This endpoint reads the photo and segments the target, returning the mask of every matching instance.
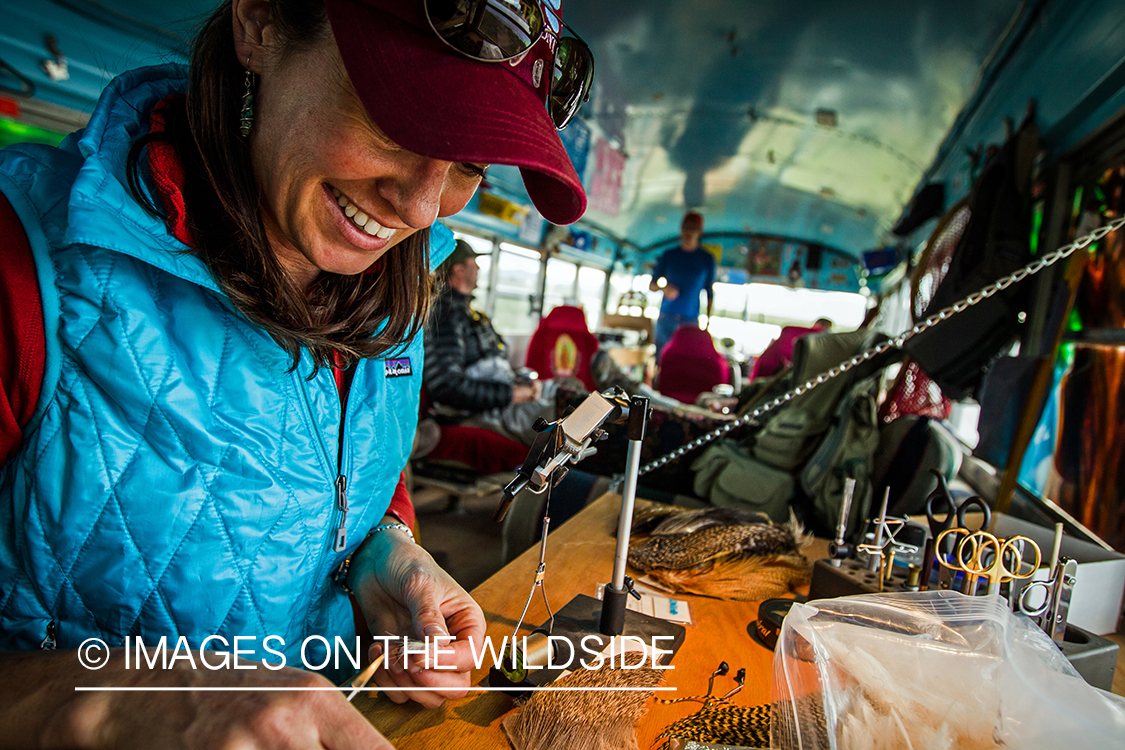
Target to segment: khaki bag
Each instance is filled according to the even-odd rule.
[[[698,496],[706,498],[715,506],[737,508],[764,513],[777,522],[786,522],[789,518],[789,502],[794,492],[796,481],[792,473],[772,467],[750,456],[745,448],[735,441],[720,440],[703,453],[691,466],[695,473],[693,489]]]
[[[719,507],[740,507],[768,514],[774,521],[785,522],[793,509],[806,527],[818,533],[831,534],[837,522],[842,501],[844,480],[847,475],[858,480],[850,518],[866,518],[871,504],[870,476],[872,457],[879,441],[875,399],[876,375],[869,372],[856,381],[851,372],[823,383],[779,408],[758,431],[741,442],[726,440],[712,445],[693,463],[695,493]],[[797,341],[793,371],[788,381],[777,386],[787,388],[801,384],[870,346],[870,334],[863,330],[841,334],[812,334]]]

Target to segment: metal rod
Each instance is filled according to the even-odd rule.
[[[883,555],[881,551],[884,544],[883,535],[884,528],[886,524],[886,515],[889,499],[889,485],[883,496],[880,514],[876,520],[876,534],[874,542],[874,547],[879,551],[872,555],[868,562],[868,570],[872,571],[881,570],[881,564],[883,560]]]
[[[843,544],[846,532],[856,484],[856,480],[850,476],[844,479],[844,486],[843,499],[840,516],[837,527],[836,540],[839,544]]]
[[[847,532],[848,517],[852,512],[852,497],[855,493],[855,479],[848,477],[844,479],[844,501],[840,505],[840,518],[836,526],[836,546],[829,546],[829,555],[828,564],[835,568],[840,568],[841,558],[846,557],[843,551],[845,549],[844,537]]]
[[[624,589],[624,583],[632,522],[641,456],[641,440],[629,440],[626,461],[626,475],[623,489],[613,572],[611,582],[612,586],[619,591]]]
[[[638,482],[642,446],[646,430],[649,406],[648,399],[642,396],[633,396],[630,401],[628,421],[628,435],[629,441],[626,459],[626,470],[618,529],[618,533],[613,572],[610,587],[616,592],[625,592],[625,577],[635,499]]]
[[[626,463],[625,481],[622,498],[612,580],[604,589],[599,629],[604,635],[619,635],[624,633],[627,595],[631,591],[632,583],[625,574],[627,563],[634,506],[639,473],[641,451],[648,415],[648,398],[635,395],[630,401],[628,417],[628,437],[629,441]]]
[[[1053,574],[1061,552],[1061,547],[1063,535],[1063,530],[1064,524],[1061,522],[1056,522],[1054,530],[1054,537],[1051,555],[1047,562],[1048,571]]]

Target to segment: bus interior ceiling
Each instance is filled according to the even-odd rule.
[[[906,4],[880,0],[851,3],[724,0],[622,0],[614,3],[566,0],[563,17],[594,51],[596,70],[591,98],[562,135],[590,199],[585,217],[567,230],[550,226],[533,210],[515,167],[495,166],[471,204],[448,222],[459,230],[535,252],[549,245],[560,258],[627,278],[644,276],[660,251],[675,244],[684,210],[699,210],[705,218],[704,244],[721,258],[718,316],[763,323],[810,322],[822,314],[799,289],[872,295],[899,278],[865,266],[864,253],[889,246],[905,258],[924,243],[933,221],[902,237],[891,232],[913,195],[927,182],[941,182],[947,207],[968,193],[974,166],[966,152],[1004,140],[1004,119],[1019,121],[1029,101],[1036,100],[1047,162],[1060,157],[1125,105],[1125,23],[1117,3],[1106,0],[923,0]],[[35,136],[49,139],[82,123],[108,79],[131,66],[181,58],[190,33],[214,0],[166,5],[119,0],[103,3],[1,0],[6,26],[0,33],[0,82],[5,100],[3,143]],[[567,273],[566,279],[588,305],[598,298],[616,302],[625,281]],[[844,327],[859,325],[865,302],[825,297],[828,308],[840,304]],[[749,295],[739,288],[750,282],[785,286],[797,305],[754,287]],[[552,282],[547,295],[568,295]]]
[[[589,208],[581,220],[569,227],[550,226],[531,206],[516,168],[496,165],[466,209],[448,220],[450,227],[493,255],[483,259],[479,297],[502,333],[525,342],[543,314],[562,302],[581,303],[594,331],[629,291],[633,312],[655,317],[660,296],[648,292],[648,274],[661,251],[676,245],[683,212],[696,209],[705,217],[703,245],[718,257],[718,283],[711,333],[731,341],[728,352],[742,360],[761,352],[782,326],[831,317],[843,330],[858,328],[876,297],[893,304],[884,326],[902,331],[909,323],[909,272],[943,212],[969,193],[984,149],[1001,143],[1034,103],[1034,119],[1042,136],[1035,170],[1046,186],[1037,243],[1048,250],[1074,235],[1067,217],[1077,178],[1075,154],[1090,156],[1083,168],[1096,171],[1125,108],[1125,6],[1118,0],[865,0],[843,3],[820,0],[564,0],[565,21],[590,47],[597,61],[592,96],[562,136],[588,194]],[[0,145],[25,139],[54,140],[85,121],[102,87],[117,73],[138,65],[183,58],[194,25],[211,9],[213,0],[168,4],[118,0],[89,3],[76,0],[0,1]],[[942,192],[921,222],[911,215],[912,199],[919,196],[933,183]],[[1032,323],[1043,327],[1048,304],[1028,311]]]

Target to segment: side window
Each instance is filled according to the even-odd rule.
[[[540,261],[538,252],[504,242],[500,247],[497,281],[493,296],[493,307],[492,318],[497,329],[502,335],[529,335],[534,332],[536,322],[530,315],[532,300],[537,293],[540,268]]]

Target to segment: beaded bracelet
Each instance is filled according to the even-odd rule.
[[[408,536],[412,543],[415,542],[413,533],[409,526],[400,522],[380,523],[369,531],[364,540],[357,548],[344,559],[332,575],[332,580],[349,595],[355,594],[347,583],[347,577],[349,573],[353,556],[371,537],[380,532],[392,529],[402,531]]]

